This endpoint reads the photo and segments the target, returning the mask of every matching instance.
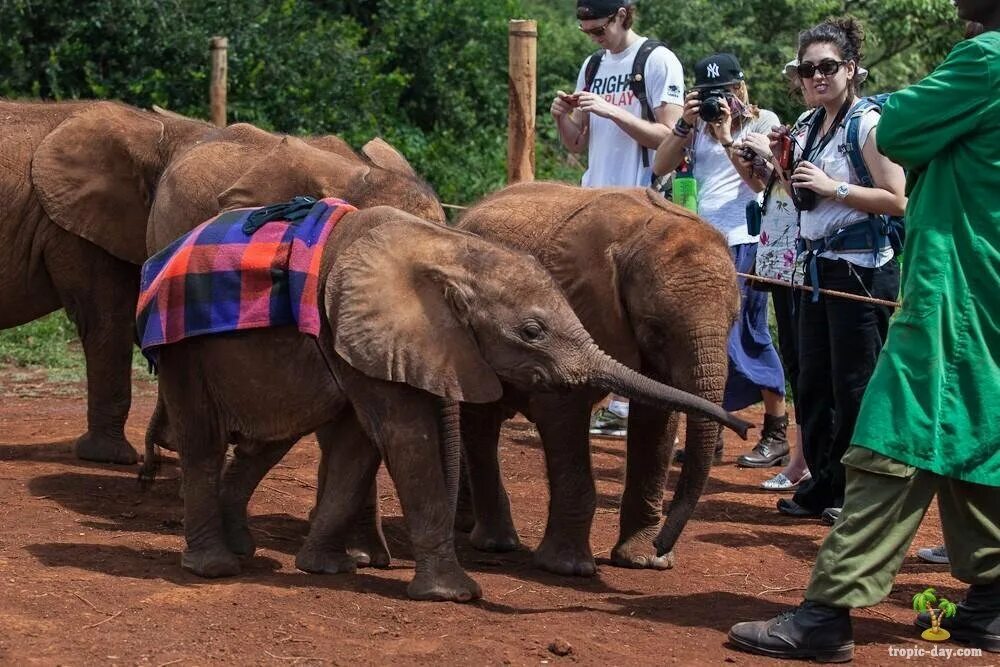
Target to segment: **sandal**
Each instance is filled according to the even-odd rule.
[[[811,479],[811,473],[807,470],[799,479],[794,482],[783,473],[780,472],[772,478],[768,479],[761,483],[761,487],[767,490],[774,491],[784,491],[796,489],[802,483]]]

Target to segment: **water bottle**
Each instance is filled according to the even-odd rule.
[[[698,208],[697,183],[693,175],[689,161],[685,158],[681,165],[677,170],[673,179],[673,202],[688,209],[697,214]]]

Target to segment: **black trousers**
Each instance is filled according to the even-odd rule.
[[[885,341],[893,308],[823,295],[814,303],[810,292],[801,292],[799,299],[799,339],[798,416],[803,435],[803,452],[813,478],[797,490],[793,501],[818,513],[827,507],[843,507],[846,478],[841,459],[851,442],[863,395]],[[821,288],[895,301],[899,288],[899,266],[895,259],[875,270],[853,265],[846,261],[814,258]],[[807,265],[806,283],[811,284]]]
[[[775,315],[778,337],[778,348],[786,378],[791,387],[794,408],[797,422],[799,397],[798,382],[799,367],[798,334],[798,291],[788,287],[774,286],[770,288]]]

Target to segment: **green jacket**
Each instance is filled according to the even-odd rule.
[[[854,443],[927,471],[979,484],[1000,487],[1000,222],[1000,32],[992,31],[958,44],[940,66],[924,80],[889,97],[876,132],[879,150],[909,171],[901,310],[891,324],[888,339],[865,395],[854,436]]]

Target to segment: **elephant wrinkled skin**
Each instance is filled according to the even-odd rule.
[[[349,213],[337,224],[324,248],[320,272],[323,330],[318,341],[287,327],[197,337],[160,348],[160,403],[150,428],[150,441],[163,442],[180,451],[184,484],[186,549],[181,564],[202,576],[227,576],[239,572],[238,556],[253,554],[253,541],[246,524],[246,505],[260,480],[301,435],[317,430],[326,455],[321,481],[326,489],[296,564],[303,571],[326,573],[352,571],[356,564],[348,550],[351,531],[370,496],[379,462],[384,459],[396,486],[415,553],[416,574],[407,591],[415,599],[467,601],[481,596],[480,587],[465,574],[455,556],[453,530],[459,466],[458,402],[491,403],[502,397],[502,383],[526,391],[553,390],[586,385],[622,392],[655,405],[696,412],[745,432],[747,425],[708,402],[643,377],[608,357],[595,345],[552,280],[534,258],[468,234],[427,222],[385,206]],[[368,542],[372,564],[388,565],[388,554],[380,533]],[[238,444],[231,464],[221,471],[229,441]]]
[[[553,183],[514,185],[488,197],[462,215],[458,227],[535,256],[550,273],[597,344],[615,358],[646,375],[720,405],[727,373],[727,337],[740,303],[735,273],[725,239],[705,222],[650,190],[630,188],[589,189]],[[465,406],[462,421],[475,517],[471,541],[485,550],[509,550],[519,546],[497,460],[497,442],[502,419],[518,409],[535,422],[543,440],[551,492],[548,525],[534,559],[541,568],[563,574],[590,575],[596,571],[588,537],[597,500],[589,460],[588,427],[591,408],[601,394],[582,390],[565,395],[509,393],[494,405]],[[673,565],[672,549],[707,483],[719,426],[699,416],[688,418],[685,459],[666,521],[657,536],[665,484],[677,428],[677,414],[633,403],[629,420],[625,487],[621,503],[619,540],[612,552],[612,562],[619,566],[665,568]]]
[[[88,431],[76,441],[76,456],[93,461],[132,464],[138,456],[123,434],[131,399],[130,373],[139,267],[148,256],[147,243],[164,245],[226,207],[270,204],[300,194],[343,197],[359,208],[387,203],[432,220],[444,221],[444,214],[432,190],[415,174],[405,158],[380,139],[371,140],[357,155],[338,137],[283,138],[242,123],[222,129],[175,114],[151,113],[113,102],[32,103],[0,100],[0,196],[4,204],[0,214],[0,328],[16,327],[64,307],[80,334],[86,359],[88,392]]]

